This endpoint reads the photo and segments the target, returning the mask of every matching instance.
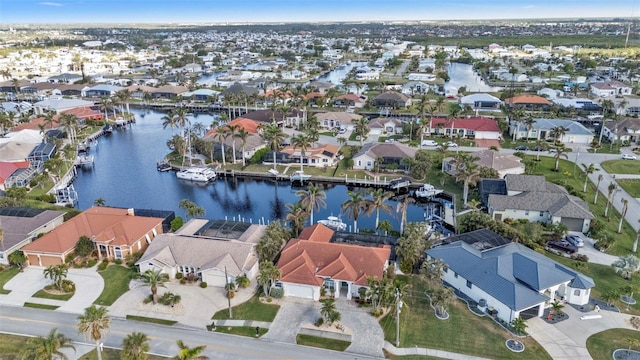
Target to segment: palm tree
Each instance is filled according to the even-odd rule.
[[[58,329],[56,328],[50,330],[49,334],[45,337],[39,337],[29,338],[20,352],[21,359],[40,360],[50,360],[54,359],[65,360],[70,359],[62,352],[59,350],[66,348],[72,348],[75,353],[76,348],[73,344],[73,340],[61,333],[57,333]]]
[[[301,232],[304,227],[308,214],[306,210],[300,202],[294,204],[289,204],[289,203],[285,205],[289,211],[285,218],[286,221],[290,221],[296,237]]]
[[[512,326],[513,328],[517,334],[525,334],[526,329],[528,325],[527,324],[525,320],[521,317],[517,317],[519,318],[515,318],[512,322]]]
[[[122,349],[121,355],[121,359],[126,360],[146,360],[148,356],[147,352],[150,351],[149,339],[146,334],[139,332],[133,332],[123,339]]]
[[[55,120],[56,116],[55,113],[51,112],[48,112],[44,117],[44,124],[49,126],[50,130],[51,129],[53,128],[53,124],[57,121]]]
[[[341,206],[343,213],[347,214],[349,219],[354,221],[354,232],[358,233],[357,221],[361,213],[367,209],[369,201],[362,196],[364,195],[360,192],[353,192],[349,191],[347,194],[349,198]]]
[[[242,162],[243,168],[246,164],[245,148],[247,141],[247,140],[251,134],[243,128],[240,128],[236,134],[235,133],[235,137],[239,138],[241,142],[242,156]]]
[[[221,146],[221,154],[223,165],[224,166],[226,166],[226,157],[225,144],[226,140],[230,135],[229,129],[227,126],[218,127],[218,128],[216,132],[215,137],[219,142]]]
[[[59,265],[52,265],[47,267],[43,271],[45,278],[50,278],[53,282],[55,286],[58,290],[62,290],[62,284],[68,273],[68,268],[64,263]]]
[[[227,125],[228,130],[228,134],[232,141],[232,162],[235,163],[236,161],[236,153],[235,140],[238,136],[237,137],[239,130],[242,128],[238,125]]]
[[[555,164],[554,171],[558,171],[558,169],[560,157],[565,157],[563,158],[568,159],[568,150],[562,143],[561,145],[555,146],[556,151],[554,156],[555,160]]]
[[[321,300],[322,306],[320,312],[323,318],[328,321],[332,313],[336,312],[337,310],[335,303],[335,299],[330,298],[328,299],[323,299]]]
[[[380,211],[381,210],[388,214],[392,213],[393,206],[387,203],[386,202],[395,195],[393,192],[387,191],[381,188],[371,190],[369,194],[372,196],[372,200],[367,204],[369,205],[366,212],[369,217],[375,210],[376,216],[375,229],[377,230],[379,225]]]
[[[186,345],[182,340],[177,340],[177,344],[180,350],[178,354],[171,359],[180,360],[190,360],[197,359],[199,355],[203,352],[206,347],[205,345],[198,346],[191,348]]]
[[[162,124],[164,130],[168,126],[172,129],[172,133],[173,133],[173,129],[177,126],[177,118],[176,114],[172,111],[170,111],[160,119],[164,122]]]
[[[259,284],[261,284],[265,296],[270,297],[271,285],[280,278],[281,272],[271,261],[265,260],[260,263],[259,267],[259,271],[258,275],[256,279]]]
[[[161,272],[161,270],[153,270],[149,269],[142,274],[140,276],[144,283],[150,286],[152,295],[153,304],[156,304],[158,300],[157,290],[158,286],[165,287],[164,283],[169,280],[167,274]]]
[[[526,126],[527,130],[527,140],[529,140],[531,136],[530,135],[533,128],[533,126],[536,122],[530,114],[525,114],[525,116],[522,120],[522,123]]]
[[[303,171],[303,163],[306,150],[311,146],[311,138],[304,134],[299,134],[291,137],[291,144],[295,153],[295,148],[300,148],[300,170]]]
[[[599,174],[597,178],[597,183],[595,191],[594,202],[592,203],[596,204],[597,202],[599,191],[599,186],[601,182],[604,178],[605,177],[601,174]]]
[[[360,144],[362,147],[364,138],[369,134],[369,128],[367,118],[363,117],[359,119],[355,122],[354,128],[354,132],[360,136]]]
[[[586,164],[582,164],[585,174],[585,178],[583,186],[583,192],[586,192],[587,184],[588,180],[588,176],[596,171],[598,169],[596,169],[594,164],[591,164],[587,166]],[[596,188],[596,194],[598,190]]]
[[[90,336],[92,340],[94,340],[96,345],[98,360],[102,360],[100,341],[102,338],[103,332],[107,331],[110,325],[110,319],[108,316],[108,309],[105,307],[97,307],[93,305],[84,310],[84,313],[78,317],[79,322],[78,327],[79,332]]]
[[[75,130],[77,126],[77,119],[75,115],[67,113],[63,113],[59,118],[60,123],[67,133],[68,138],[69,142],[73,142],[75,139]]]
[[[463,203],[467,204],[469,188],[470,185],[474,185],[480,178],[480,170],[478,165],[474,163],[478,158],[465,154],[460,154],[460,160],[458,163],[456,171],[456,181],[463,181]]]
[[[625,199],[622,199],[622,203],[623,205],[621,213],[620,221],[619,221],[617,233],[620,234],[622,229],[622,225],[627,213],[629,200]]]
[[[261,135],[265,141],[269,143],[272,151],[273,151],[273,168],[276,169],[277,161],[277,154],[280,145],[285,138],[285,135],[281,128],[274,124],[264,126],[261,130]]]
[[[106,200],[100,197],[94,200],[94,206],[102,207],[106,205]]]
[[[403,201],[398,203],[396,207],[396,212],[400,213],[401,215],[400,230],[400,234],[403,234],[404,228],[406,224],[407,212],[408,208],[411,203],[415,203],[415,199],[411,197],[407,196],[406,196]]]
[[[326,209],[326,204],[325,200],[327,196],[322,185],[317,185],[310,183],[307,188],[307,190],[300,190],[296,192],[296,196],[300,197],[300,203],[305,210],[309,213],[310,219],[310,225],[314,225],[314,212],[319,211],[321,207]]]
[[[605,208],[604,216],[608,218],[609,218],[608,215],[609,206],[611,202],[612,197],[615,191],[617,191],[617,185],[613,182],[611,182],[608,187],[607,202],[607,204]]]
[[[554,144],[558,144],[569,130],[568,128],[561,126],[555,126],[550,129],[550,134],[554,140]]]

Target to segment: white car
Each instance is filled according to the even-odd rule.
[[[450,141],[446,143],[446,146],[451,148],[452,147],[458,147],[458,144],[454,142]]]
[[[629,160],[635,160],[637,159],[636,155],[630,154],[623,154],[622,157],[622,159]]]

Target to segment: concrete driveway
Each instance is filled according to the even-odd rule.
[[[578,253],[585,255],[589,258],[588,262],[593,263],[609,266],[618,259],[618,257],[604,253],[595,248],[594,245],[595,241],[592,239],[579,232],[569,232],[569,234],[579,236],[583,241],[585,245],[582,247],[578,248]]]
[[[43,273],[44,267],[29,266],[15,276],[5,284],[4,289],[12,291],[8,294],[4,295],[0,295],[0,301],[2,304],[18,306],[23,306],[25,302],[28,302],[32,295],[51,283],[51,279],[45,279]]]
[[[566,306],[562,311],[569,315],[569,319],[553,325],[547,323],[541,318],[536,317],[527,321],[528,326],[527,331],[550,355],[555,360],[574,359],[592,359],[587,350],[586,345],[586,341],[592,335],[610,329],[618,328],[633,329],[630,323],[631,315],[628,314],[606,311],[582,313],[570,306]],[[584,315],[600,315],[600,318],[584,320],[580,318]],[[640,337],[640,330],[637,335]]]
[[[68,275],[68,279],[74,282],[76,286],[76,290],[75,295],[56,310],[61,311],[80,314],[84,312],[84,309],[92,305],[95,300],[100,296],[104,288],[104,280],[100,274],[96,271],[96,267],[88,269],[69,269]]]

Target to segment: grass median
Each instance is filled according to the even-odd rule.
[[[296,337],[296,342],[298,345],[302,345],[338,351],[345,351],[351,344],[351,342],[347,341],[331,339],[315,336],[310,335],[298,334]]]

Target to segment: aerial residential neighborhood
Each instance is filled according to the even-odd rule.
[[[190,21],[80,25],[71,20],[50,24],[13,6],[2,4],[15,20],[0,23],[0,334],[2,359],[257,359],[268,358],[317,359],[440,358],[463,359],[639,359],[640,355],[640,261],[637,254],[640,235],[640,92],[637,54],[640,27],[621,15],[585,19],[526,20],[309,22]],[[61,3],[31,3],[35,10],[46,8],[61,16],[87,10]],[[131,9],[144,5],[132,0]]]

